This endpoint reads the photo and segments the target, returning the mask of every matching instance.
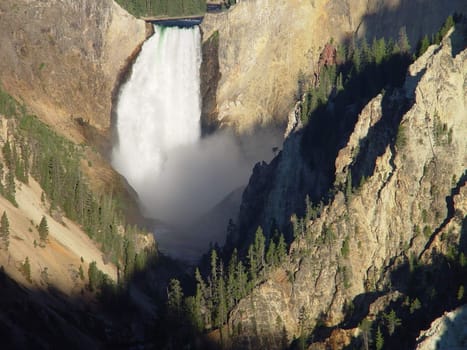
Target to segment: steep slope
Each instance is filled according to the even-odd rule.
[[[346,145],[339,152],[335,162],[335,185],[329,204],[323,207],[318,215],[307,215],[301,225],[295,222],[295,239],[290,248],[290,260],[254,289],[250,296],[241,301],[231,314],[229,326],[232,330],[241,329],[239,340],[241,346],[255,348],[260,344],[269,348],[279,348],[285,330],[289,340],[320,324],[332,328],[343,323],[348,315],[349,305],[368,311],[368,305],[383,295],[386,301],[375,302],[374,308],[402,297],[391,289],[406,293],[408,274],[395,276],[395,270],[418,261],[426,265],[435,265],[438,254],[446,254],[464,241],[466,209],[467,131],[467,50],[459,51],[457,44],[464,33],[457,32],[445,39],[440,47],[433,46],[411,66],[404,88],[378,95],[361,112]],[[299,129],[289,137],[280,156],[268,166],[264,165],[254,173],[260,186],[254,198],[261,194],[265,204],[266,217],[285,222],[291,217],[284,217],[283,194],[291,195],[300,189],[296,183],[307,178],[310,168],[301,154],[300,143],[303,134]]]
[[[127,65],[127,60],[144,40],[146,36],[145,23],[132,17],[111,0],[98,1],[83,0],[13,1],[7,0],[0,3],[0,29],[2,33],[0,40],[0,81],[4,88],[17,98],[21,99],[43,120],[52,125],[61,133],[81,142],[80,128],[75,119],[79,118],[100,131],[108,131],[111,119],[112,94],[121,70]]]
[[[369,41],[383,36],[397,38],[400,28],[405,26],[413,50],[423,34],[435,32],[450,13],[467,11],[467,6],[464,0],[442,1],[380,0],[314,0],[310,1],[290,0],[252,0],[239,2],[228,11],[221,14],[207,14],[202,24],[207,51],[212,51],[212,44],[208,40],[215,32],[218,39],[218,59],[219,73],[211,72],[210,76],[216,76],[217,90],[215,97],[218,107],[205,112],[206,118],[213,120],[213,112],[221,125],[230,125],[240,131],[247,131],[259,124],[277,123],[283,126],[286,122],[285,118],[297,91],[297,81],[302,76],[311,76],[318,71],[318,57],[322,49],[332,38],[339,43],[350,39],[354,36],[359,37],[366,36]],[[217,63],[208,68],[217,71]],[[209,102],[214,98],[210,97],[204,100]],[[417,20],[412,19],[416,12]],[[213,86],[207,86],[206,92]]]
[[[18,268],[28,256],[31,267],[32,285],[47,287],[49,284],[69,295],[80,292],[86,282],[79,279],[79,270],[80,266],[87,272],[89,262],[96,261],[99,269],[109,275],[114,282],[117,278],[116,267],[110,263],[104,264],[102,253],[91,240],[86,233],[73,222],[66,218],[60,218],[61,223],[48,214],[47,204],[41,204],[41,196],[42,190],[32,178],[29,185],[21,184],[18,189],[16,196],[19,208],[16,208],[4,198],[0,196],[0,210],[6,212],[10,225],[10,243],[8,251],[0,250],[0,265],[4,266],[6,274],[22,281]],[[49,229],[49,235],[48,242],[41,248],[39,235],[36,228],[41,220],[42,216],[46,217]],[[48,277],[40,273],[44,271],[47,272]],[[84,262],[80,261],[82,256]]]
[[[30,115],[7,94],[0,90],[0,213],[1,217],[0,230],[0,332],[4,339],[3,346],[13,349],[84,348],[102,348],[102,344],[124,344],[141,340],[145,324],[154,317],[154,303],[133,278],[137,272],[141,283],[143,271],[150,263],[154,270],[155,248],[154,237],[126,224],[121,212],[121,207],[115,197],[116,190],[108,183],[108,191],[98,192],[90,188],[88,179],[80,167],[84,162],[92,175],[94,171],[89,155],[96,153],[89,147],[76,145],[54,132],[35,117]],[[110,316],[107,309],[110,304],[112,312]]]
[[[87,281],[88,264],[95,260],[98,268],[108,275],[112,281],[117,281],[117,269],[113,263],[104,263],[102,252],[83,230],[80,226],[63,215],[58,211],[52,211],[50,201],[44,197],[43,190],[33,177],[29,176],[27,184],[15,180],[16,193],[15,198],[18,205],[14,205],[5,198],[5,192],[0,197],[0,214],[6,213],[9,223],[9,246],[0,250],[0,263],[3,267],[5,273],[16,280],[21,281],[29,288],[46,288],[52,286],[66,295],[79,294]],[[3,150],[6,140],[12,140],[12,134],[15,129],[11,126],[13,122],[0,114],[1,128],[0,146]],[[42,217],[46,218],[48,226],[48,238],[46,243],[41,242],[38,229]],[[26,257],[28,257],[31,269],[31,280],[27,281],[20,271]],[[5,157],[0,156],[3,171],[7,171]],[[80,265],[84,273],[82,280],[79,273]],[[3,190],[4,176],[3,174],[1,180]]]

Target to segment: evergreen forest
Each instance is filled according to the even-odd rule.
[[[140,17],[177,17],[203,15],[206,11],[206,0],[117,0],[117,2],[129,12],[135,16]]]
[[[62,215],[80,224],[83,230],[100,246],[105,260],[113,263],[120,267],[119,281],[123,283],[131,278],[134,271],[144,267],[149,257],[153,255],[153,251],[137,250],[136,244],[137,236],[143,231],[134,226],[126,224],[122,199],[112,192],[97,192],[92,189],[81,169],[81,163],[84,159],[86,149],[85,145],[77,145],[57,134],[36,117],[28,113],[26,107],[0,89],[0,113],[6,117],[2,122],[7,124],[9,135],[2,148],[3,162],[0,162],[0,194],[10,201],[13,205],[18,206],[15,196],[18,183],[28,184],[30,176],[40,184],[43,191],[41,198],[43,203],[49,205],[49,214],[59,220]],[[93,264],[92,276],[98,276],[92,280],[92,289],[99,288],[104,284],[111,285],[110,280]],[[47,220],[43,217],[38,228],[41,244],[46,244],[48,233]],[[3,236],[8,237],[7,219],[4,214]]]

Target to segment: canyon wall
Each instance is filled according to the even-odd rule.
[[[33,0],[5,0],[0,3],[0,67],[0,80],[3,87],[17,98],[22,100],[42,119],[62,133],[77,140],[81,138],[75,119],[90,125],[99,131],[108,131],[111,120],[112,94],[121,70],[127,65],[127,61],[146,38],[146,27],[143,21],[135,19],[111,0],[96,1],[86,0],[49,0],[45,1]]]
[[[414,257],[425,264],[436,263],[436,255],[449,250],[449,245],[466,239],[460,235],[465,229],[467,201],[466,173],[467,165],[467,104],[467,50],[461,51],[456,46],[462,33],[455,32],[452,37],[445,39],[440,47],[433,46],[411,66],[404,87],[375,97],[361,112],[346,145],[339,152],[334,164],[336,169],[334,192],[328,205],[324,206],[318,216],[310,216],[295,231],[295,239],[290,248],[290,260],[256,287],[250,295],[239,303],[230,316],[230,329],[241,329],[240,342],[244,347],[256,348],[259,341],[263,347],[279,348],[284,333],[291,339],[300,335],[304,322],[310,330],[320,323],[334,328],[344,321],[346,306],[359,300],[373,300],[378,296],[386,298],[386,302],[399,298],[398,292],[406,288],[407,277],[394,277],[394,271]],[[307,178],[310,169],[301,156],[299,144],[304,133],[297,129],[286,141],[283,153],[269,165],[264,165],[253,174],[260,179],[249,183],[261,185],[256,189],[264,201],[265,217],[289,220],[283,207],[292,195],[290,189],[299,186],[294,182]],[[356,174],[367,174],[360,180],[351,178]],[[251,204],[244,195],[243,206]],[[256,190],[248,187],[244,193]],[[348,182],[360,184],[352,187]],[[259,195],[249,197],[258,200]]]
[[[220,14],[207,14],[202,24],[205,41],[215,33],[219,41],[218,57],[221,77],[217,87],[217,119],[221,125],[232,126],[239,131],[251,131],[255,126],[270,123],[285,126],[287,114],[294,102],[294,96],[297,91],[297,82],[300,75],[310,76],[318,70],[317,64],[320,52],[326,43],[333,39],[338,42],[342,42],[354,36],[359,37],[366,36],[370,41],[375,37],[397,37],[401,27],[405,26],[410,41],[414,49],[418,40],[426,33],[430,34],[436,32],[450,13],[467,11],[467,4],[462,0],[443,1],[422,0],[418,1],[404,0],[249,0],[240,2],[228,11]]]

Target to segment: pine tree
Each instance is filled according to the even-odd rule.
[[[238,288],[236,297],[237,301],[246,296],[247,292],[248,292],[250,287],[248,281],[248,276],[245,267],[242,262],[241,260],[240,260],[237,265],[236,272],[236,279]]]
[[[402,53],[409,53],[411,47],[410,46],[409,40],[407,35],[406,28],[405,26],[404,26],[400,28],[399,32],[398,39],[397,43],[399,48]]]
[[[417,55],[419,57],[424,54],[430,45],[430,41],[427,35],[425,35],[422,40],[421,40],[419,49]]]
[[[3,183],[4,172],[3,169],[3,163],[0,162],[0,195],[4,195],[5,193],[5,191]]]
[[[91,292],[93,291],[100,286],[100,280],[99,271],[97,267],[97,263],[94,261],[89,264],[88,273],[89,282],[88,287]]]
[[[217,259],[218,261],[217,253],[215,249],[214,248],[211,252],[211,278],[214,283],[217,281]]]
[[[18,203],[16,201],[16,190],[14,176],[14,172],[10,169],[7,174],[6,181],[5,196],[14,206],[18,207]]]
[[[135,257],[136,255],[134,243],[133,244],[132,240],[127,237],[125,237],[123,241],[123,251],[124,275],[127,280],[131,276],[134,270],[135,266]],[[128,228],[127,231],[128,233]]]
[[[261,227],[258,227],[257,232],[256,230],[254,245],[253,244],[254,250],[254,254],[258,265],[258,269],[261,269],[265,264],[265,237],[263,231]]]
[[[437,37],[436,44],[439,44],[444,37],[447,33],[455,24],[454,20],[452,16],[449,16],[439,31]]]
[[[419,299],[417,298],[415,298],[411,304],[410,307],[409,312],[410,310],[410,314],[412,314],[417,310],[421,308],[421,303]]]
[[[208,304],[207,299],[209,296],[207,287],[204,281],[198,268],[197,267],[195,271],[196,289],[195,302],[197,306],[196,309],[199,313],[199,317],[203,320],[203,326],[210,325],[211,323],[210,312],[206,312],[202,313],[201,309],[202,311],[208,309]]]
[[[181,320],[183,301],[183,291],[180,284],[179,280],[175,279],[171,279],[169,283],[168,292],[167,290],[168,301],[167,301],[169,316],[173,319],[178,321]]]
[[[38,230],[41,243],[46,243],[48,239],[49,230],[47,220],[45,216],[43,216],[38,227]]]
[[[393,310],[392,309],[389,313],[384,316],[386,323],[389,335],[391,336],[395,331],[396,327],[399,327],[397,326],[401,325],[401,321],[397,316],[395,311]]]
[[[384,345],[384,339],[380,328],[379,326],[377,330],[375,342],[376,350],[382,350]]]
[[[227,320],[227,312],[228,314],[226,296],[225,284],[222,272],[222,264],[221,266],[221,271],[220,275],[218,279],[217,291],[218,297],[218,301],[216,311],[216,318],[215,322],[220,331],[221,343],[221,347],[224,340],[223,330],[223,326]]]
[[[464,295],[464,287],[465,286],[461,285],[460,286],[457,293],[457,300],[460,301],[463,299]]]
[[[384,37],[376,41],[376,37],[373,41],[372,46],[372,54],[374,58],[374,62],[378,65],[382,63],[386,55],[386,45]]]
[[[254,251],[254,247],[252,243],[249,247],[247,256],[249,260],[249,272],[250,278],[253,283],[257,280],[258,262]]]
[[[29,259],[29,257],[26,257],[24,262],[21,266],[21,272],[28,282],[32,283],[31,273],[31,269]]]
[[[276,245],[274,241],[272,239],[269,244],[268,249],[266,255],[266,262],[268,265],[273,267],[277,265],[277,260],[276,262],[277,257],[276,250]]]
[[[279,240],[277,244],[276,251],[277,257],[277,261],[279,264],[284,261],[287,255],[287,247],[285,241],[284,235],[281,233],[279,237]]]
[[[13,161],[12,152],[9,140],[7,140],[4,144],[2,148],[2,151],[3,155],[6,165],[9,169],[11,169],[13,165]]]
[[[0,221],[0,236],[2,240],[3,246],[4,246],[6,250],[8,250],[9,244],[9,221],[7,216],[6,211],[4,211]]]
[[[371,343],[371,321],[365,318],[362,321],[359,325],[359,329],[360,328],[363,341],[364,348],[365,350],[369,350],[369,347]]]
[[[184,299],[184,309],[187,317],[191,324],[197,332],[202,332],[204,327],[202,317],[200,306],[200,305],[197,300],[196,296],[190,296]]]
[[[84,281],[85,277],[84,276],[84,272],[81,264],[79,267],[79,276],[82,281]]]
[[[238,255],[236,247],[233,252],[229,263],[227,275],[227,308],[230,309],[237,303],[238,299],[237,300],[238,290],[238,283],[236,273],[236,269],[238,262]]]

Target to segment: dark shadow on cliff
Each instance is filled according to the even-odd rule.
[[[391,157],[389,161],[392,169],[391,173],[386,181],[389,182],[391,177],[395,170],[394,158],[397,152],[396,147],[397,138],[402,118],[413,105],[414,101],[407,98],[405,94],[412,95],[412,92],[397,90],[393,90],[384,93],[381,104],[381,119],[374,125],[369,130],[367,134],[359,143],[359,152],[350,167],[351,175],[352,187],[355,188],[363,181],[374,174],[377,159],[383,155],[389,146],[391,153]]]
[[[333,88],[326,102],[319,102],[316,108],[310,111],[306,117],[308,121],[304,128],[292,135],[284,142],[292,142],[298,138],[300,143],[300,156],[305,166],[298,184],[293,185],[297,190],[290,194],[288,188],[282,189],[282,198],[283,218],[268,218],[265,210],[269,205],[269,194],[274,187],[277,176],[277,170],[281,163],[284,155],[282,151],[268,164],[264,163],[256,164],[248,185],[243,194],[237,230],[232,239],[227,240],[232,245],[237,245],[240,250],[250,244],[256,228],[261,225],[267,237],[271,236],[276,230],[283,233],[289,243],[293,238],[290,218],[294,213],[299,217],[304,217],[306,207],[305,200],[308,196],[314,206],[321,202],[325,204],[332,200],[335,190],[335,162],[340,150],[346,146],[357,122],[359,113],[368,102],[385,89],[382,106],[383,114],[380,124],[375,127],[363,142],[368,143],[367,149],[360,153],[361,159],[357,160],[358,166],[353,167],[360,172],[353,177],[370,176],[374,170],[375,158],[382,154],[387,145],[393,144],[398,125],[403,114],[412,105],[405,99],[401,106],[399,101],[393,102],[390,97],[404,82],[407,69],[412,57],[402,52],[386,56],[379,64],[372,62],[363,64],[357,69],[350,59],[334,67],[336,77],[340,74],[344,80],[342,89]],[[370,149],[370,138],[372,143],[378,144],[378,150]],[[347,43],[346,47],[350,47],[356,43]],[[386,136],[379,139],[379,133]],[[285,224],[277,225],[276,220]],[[313,91],[308,94],[313,99]],[[366,162],[374,164],[368,167]],[[321,79],[327,78],[323,74]]]
[[[431,255],[429,264],[423,264],[414,256],[406,257],[404,263],[390,273],[391,286],[389,290],[378,292],[370,292],[357,296],[353,301],[354,309],[347,314],[345,321],[327,332],[328,336],[334,328],[351,329],[359,326],[366,317],[371,316],[370,338],[375,342],[377,329],[379,328],[384,340],[384,349],[396,349],[407,350],[415,348],[416,340],[422,330],[428,329],[432,321],[441,316],[446,312],[465,304],[467,300],[464,289],[467,285],[467,266],[464,249],[467,232],[467,218],[464,217],[458,243],[448,232],[441,239],[448,242],[449,250],[447,254],[442,254],[435,249]],[[385,304],[384,308],[374,315],[368,315],[368,306],[378,297],[396,291],[402,294]],[[363,339],[359,338],[353,338],[351,344],[344,349],[355,349],[363,346]],[[313,338],[314,341],[322,340],[326,338]],[[363,300],[366,307],[359,307]],[[438,342],[443,342],[442,336]],[[389,316],[393,312],[393,317]]]
[[[435,229],[430,238],[426,244],[424,250],[420,253],[419,257],[420,259],[423,254],[432,244],[434,240],[438,235],[449,223],[453,219],[456,214],[455,208],[454,197],[460,194],[461,188],[465,186],[467,181],[467,170],[465,170],[456,184],[451,190],[450,195],[445,197],[447,212],[447,216],[439,226]],[[459,249],[465,253],[467,253],[462,249],[466,245],[465,241],[466,237],[461,234],[461,240],[459,244]]]
[[[400,0],[395,7],[389,1],[376,10],[366,14],[363,18],[357,29],[357,35],[360,37],[366,35],[370,40],[374,36],[378,37],[384,34],[387,37],[397,38],[402,27],[406,28],[408,37],[413,48],[415,48],[416,44],[425,34],[429,37],[436,33],[448,16],[457,13],[467,13],[467,3],[462,0],[445,1],[441,0],[428,1],[420,0]],[[416,15],[416,20],[413,16]]]
[[[202,43],[202,59],[200,71],[200,90],[202,102],[201,121],[201,127],[202,135],[205,136],[211,134],[217,130],[219,126],[217,102],[217,89],[221,76],[219,60],[219,32],[216,31]]]
[[[326,190],[331,189],[335,179],[335,161],[340,150],[346,146],[357,122],[359,113],[367,103],[383,90],[383,99],[381,104],[382,112],[381,120],[372,128],[360,144],[362,148],[353,168],[360,168],[360,174],[352,174],[355,179],[364,176],[368,177],[372,175],[376,158],[383,153],[386,146],[393,142],[397,127],[403,114],[410,108],[410,104],[404,101],[401,108],[399,99],[391,100],[395,88],[401,87],[404,82],[407,69],[411,61],[408,55],[395,54],[389,57],[379,64],[373,63],[367,64],[363,70],[357,74],[352,76],[340,93],[326,105],[321,106],[310,116],[310,120],[304,131],[302,146],[302,153],[315,173],[327,181],[328,187],[313,193],[309,193],[312,200],[317,201],[326,194]],[[344,66],[343,70],[352,69]]]
[[[71,296],[62,293],[52,285],[41,283],[42,287],[26,287],[18,283],[5,273],[3,267],[0,268],[0,335],[2,339],[2,349],[132,349],[136,348],[153,349],[180,349],[188,345],[193,349],[218,349],[216,343],[208,339],[206,335],[194,327],[188,313],[175,317],[169,313],[166,306],[167,294],[166,286],[171,278],[179,278],[189,290],[192,282],[185,268],[169,258],[159,256],[150,258],[143,270],[134,273],[128,281],[119,285],[105,284],[94,289],[97,297],[93,296],[88,287],[84,287],[81,292]]]
[[[104,330],[106,323],[94,313],[92,303],[84,298],[68,298],[51,288],[47,291],[37,290],[28,290],[9,277],[2,268],[0,272],[0,335],[2,339],[2,348],[9,349],[47,349],[51,348],[86,349],[93,349],[101,347],[105,342],[106,334]]]
[[[397,136],[399,123],[403,115],[412,105],[410,93],[405,97],[403,91],[395,92],[403,84],[408,66],[412,59],[412,54],[406,51],[384,56],[383,61],[369,61],[365,58],[371,50],[375,50],[375,40],[371,48],[363,43],[361,49],[361,67],[353,66],[354,62],[348,56],[345,62],[335,67],[336,75],[343,73],[343,90],[334,88],[326,102],[319,104],[317,108],[305,117],[308,121],[304,129],[292,136],[302,138],[302,156],[309,168],[303,172],[296,186],[299,190],[288,194],[289,188],[278,189],[274,187],[282,155],[281,153],[269,164],[257,164],[244,195],[237,232],[251,241],[252,234],[258,226],[262,226],[268,236],[277,229],[285,233],[289,242],[292,238],[292,232],[289,220],[292,214],[303,217],[306,209],[305,200],[307,194],[314,205],[322,201],[326,203],[333,199],[335,174],[335,161],[339,151],[346,145],[353,130],[359,114],[363,107],[379,93],[383,92],[382,112],[383,116],[361,143],[362,149],[351,168],[353,188],[357,187],[362,179],[373,174],[376,159],[385,152],[387,146],[391,147],[393,158],[396,152],[394,145]],[[388,47],[396,48],[396,44],[403,50],[409,50],[406,40],[393,25],[383,26],[377,20],[381,18],[396,18],[412,6],[423,7],[421,2],[402,1],[400,5],[393,8],[383,8],[378,12],[366,16],[362,23],[368,28],[375,26],[370,32],[377,36],[376,26],[381,26]],[[271,206],[268,195],[273,189],[282,190],[284,199],[280,205],[283,209],[283,218],[275,220],[267,217],[266,207]],[[430,24],[422,32],[435,33],[448,15],[459,9],[443,6],[442,11],[434,16],[439,19]],[[352,52],[358,40],[350,37],[343,45]],[[420,39],[415,33],[415,26],[410,26],[413,30],[410,34],[413,46]],[[416,77],[411,78],[414,87],[422,75],[423,71]],[[282,224],[275,226],[276,220]],[[316,72],[316,78],[322,73]]]

